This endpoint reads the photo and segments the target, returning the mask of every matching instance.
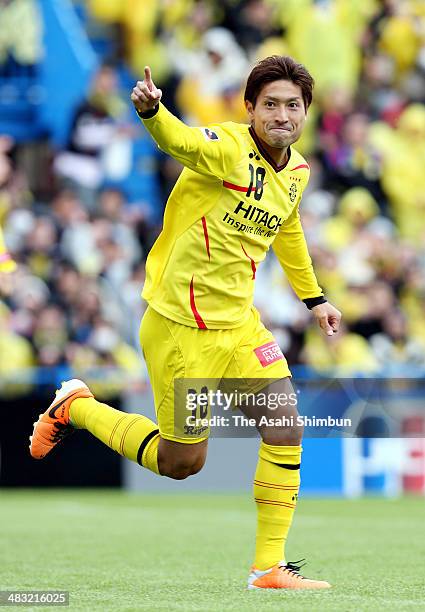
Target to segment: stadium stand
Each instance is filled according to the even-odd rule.
[[[319,280],[330,299],[344,314],[344,326],[339,336],[325,341],[309,325],[309,312],[296,299],[272,255],[258,275],[256,302],[292,365],[322,372],[415,375],[425,372],[425,105],[425,13],[423,2],[407,1],[313,3],[309,0],[285,2],[285,11],[275,0],[249,0],[220,2],[181,0],[171,3],[154,0],[67,2],[16,0],[0,3],[0,20],[10,20],[10,35],[0,37],[0,220],[8,249],[17,263],[11,291],[0,271],[0,376],[13,369],[31,366],[74,369],[117,366],[145,378],[138,347],[138,325],[143,307],[139,296],[144,277],[144,260],[160,229],[164,202],[181,168],[155,148],[129,105],[129,91],[148,62],[158,76],[168,108],[193,125],[244,118],[241,94],[245,77],[253,61],[269,53],[289,53],[306,64],[316,78],[316,94],[300,149],[312,167],[311,181],[302,206],[303,222]]]

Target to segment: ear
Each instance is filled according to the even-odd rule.
[[[249,116],[251,122],[253,122],[254,118],[254,108],[252,104],[249,100],[245,100],[245,106]]]

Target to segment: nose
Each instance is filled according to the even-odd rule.
[[[276,114],[276,118],[279,122],[280,123],[287,123],[289,119],[287,111],[285,105],[280,105],[282,106],[277,107]]]

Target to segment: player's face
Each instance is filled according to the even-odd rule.
[[[258,96],[255,107],[253,107],[251,102],[246,101],[246,107],[253,127],[258,137],[274,148],[285,148],[298,140],[302,132],[305,123],[306,115],[301,88],[291,81],[283,80],[278,80],[265,85]]]

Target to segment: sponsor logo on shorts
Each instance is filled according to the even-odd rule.
[[[272,341],[261,346],[253,350],[254,351],[262,366],[262,367],[266,367],[277,361],[284,359],[284,356],[279,346],[276,341]]]
[[[219,140],[219,137],[217,133],[213,131],[208,128],[200,128],[206,140],[213,140],[211,141]]]

